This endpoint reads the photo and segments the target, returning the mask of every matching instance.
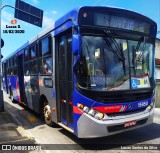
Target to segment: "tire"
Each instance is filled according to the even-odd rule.
[[[13,103],[16,103],[16,101],[13,97],[13,94],[11,90],[10,92],[10,98]]]
[[[50,106],[49,106],[47,101],[44,101],[43,106],[43,117],[44,121],[47,125],[52,127],[53,125],[54,127],[54,124],[51,117],[51,110]]]

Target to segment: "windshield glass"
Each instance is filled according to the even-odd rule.
[[[129,47],[129,51],[130,51],[129,55],[131,60],[130,59],[131,75],[131,87],[132,89],[141,88],[146,88],[151,87],[152,82],[153,84],[152,73],[153,73],[152,70],[153,61],[152,57],[153,53],[152,54],[153,47],[154,46],[146,42],[148,40],[142,40],[144,41],[139,43],[139,46],[136,50],[136,48],[138,45],[137,41],[128,41]]]
[[[107,91],[112,90],[121,90],[141,88],[147,88],[151,86],[152,66],[152,50],[153,46],[145,41],[144,40],[140,41],[133,41],[122,39],[112,39],[116,41],[111,41],[111,38],[106,37],[94,36],[82,36],[82,52],[79,59],[76,70],[78,84],[82,87],[87,88],[93,90]]]

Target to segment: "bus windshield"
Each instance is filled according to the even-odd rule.
[[[153,83],[152,72],[152,58],[153,44],[149,43],[147,39],[139,39],[138,41],[132,40],[121,39],[113,38],[117,45],[112,42],[109,37],[95,36],[88,36],[84,35],[86,36],[82,36],[82,52],[78,64],[76,74],[77,72],[77,79],[78,83],[81,87],[90,89],[91,90],[105,91],[118,90],[136,89],[141,88],[147,88],[151,87]]]

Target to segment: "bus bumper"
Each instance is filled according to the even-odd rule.
[[[121,119],[115,118],[111,120],[108,120],[104,121],[98,120],[92,117],[87,114],[82,114],[78,121],[77,125],[78,131],[78,137],[81,138],[91,138],[102,137],[111,135],[138,128],[152,123],[153,122],[154,112],[154,107],[150,112],[146,113],[145,112],[129,115],[123,115],[123,117]],[[125,128],[124,125],[127,121],[128,123],[130,121],[137,121],[137,123],[136,125]]]

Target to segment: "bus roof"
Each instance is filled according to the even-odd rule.
[[[48,33],[56,29],[65,23],[70,20],[72,21],[74,25],[78,25],[78,15],[80,10],[83,9],[100,10],[112,10],[112,12],[114,8],[114,11],[118,12],[122,12],[129,15],[136,16],[140,18],[142,18],[147,21],[151,23],[156,25],[156,23],[154,21],[147,17],[143,15],[133,11],[127,9],[115,7],[109,6],[81,6],[83,7],[76,8],[70,11],[57,20],[56,19],[55,23],[51,24],[50,26],[46,28],[37,35],[28,41],[23,45],[11,54],[2,60],[2,62],[9,58],[15,54],[19,52],[24,48],[30,44],[31,44],[35,41],[39,39]]]
[[[135,16],[139,18],[143,18],[143,20],[145,20],[151,23],[156,25],[156,22],[151,19],[150,18],[146,16],[131,10],[123,8],[116,7],[110,6],[82,6],[84,7],[80,7],[78,11],[78,12],[82,9],[87,9],[96,10],[107,11],[107,10],[112,12],[116,12],[122,14],[126,15],[125,14],[132,16]]]

